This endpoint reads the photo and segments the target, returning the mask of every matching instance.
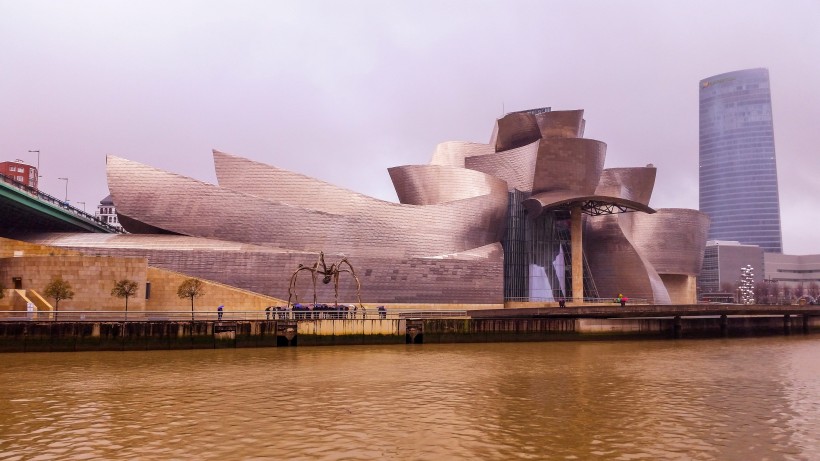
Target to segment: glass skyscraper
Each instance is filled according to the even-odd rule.
[[[758,68],[725,73],[701,80],[699,88],[700,115],[699,126],[699,207],[712,219],[708,239],[738,241],[744,244],[760,246],[766,252],[782,253],[782,241],[772,113],[768,69]]]

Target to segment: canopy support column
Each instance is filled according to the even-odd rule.
[[[572,266],[571,270],[572,280],[572,289],[573,301],[579,304],[583,302],[584,298],[583,269],[583,238],[582,233],[583,229],[582,212],[581,203],[573,204],[571,210],[571,248]]]

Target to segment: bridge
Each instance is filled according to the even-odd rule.
[[[28,232],[78,232],[101,233],[121,233],[122,231],[89,214],[37,189],[15,180],[0,173],[0,236],[12,237],[16,234]]]

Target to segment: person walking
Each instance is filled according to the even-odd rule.
[[[218,321],[221,321],[223,316],[223,310],[224,306],[223,305],[219,305],[217,309],[218,317]]]

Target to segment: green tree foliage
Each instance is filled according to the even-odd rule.
[[[73,299],[74,293],[71,289],[70,283],[64,280],[59,276],[57,276],[46,286],[44,292],[47,297],[54,298],[56,302],[55,305],[55,320],[59,307],[59,301],[66,299]]]
[[[177,293],[178,297],[182,299],[191,299],[191,306],[192,322],[194,319],[194,302],[195,298],[200,297],[204,295],[204,284],[200,279],[190,278],[183,281],[178,288]]]
[[[127,279],[122,279],[115,282],[114,286],[111,291],[111,296],[115,296],[119,298],[125,298],[125,314],[127,320],[128,304],[128,299],[136,295],[138,286],[137,282]]]

